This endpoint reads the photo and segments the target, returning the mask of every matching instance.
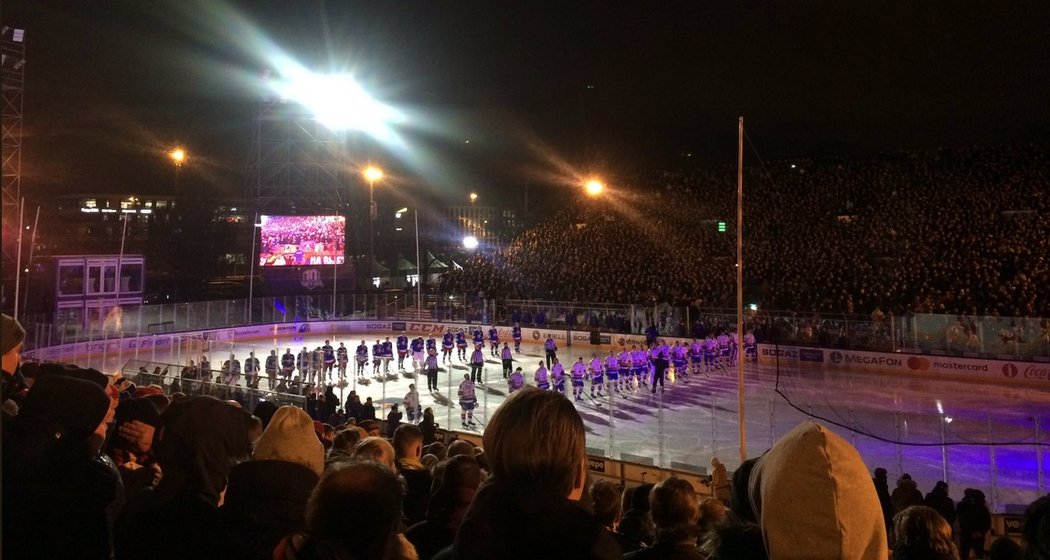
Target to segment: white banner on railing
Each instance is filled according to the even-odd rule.
[[[771,365],[778,363],[789,365],[802,365],[819,366],[836,369],[951,376],[956,378],[977,379],[1009,383],[1025,382],[1050,385],[1050,364],[897,353],[870,352],[841,349],[829,349],[759,344],[759,358],[761,363]]]

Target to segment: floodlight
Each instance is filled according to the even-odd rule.
[[[596,196],[600,194],[604,190],[604,186],[599,180],[591,179],[585,184],[585,188],[587,193],[592,196]]]
[[[478,239],[474,235],[469,235],[464,237],[463,241],[463,245],[466,249],[471,250],[478,248],[479,243]]]

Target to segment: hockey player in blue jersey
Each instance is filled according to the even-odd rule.
[[[630,352],[624,347],[623,347],[617,357],[619,373],[619,382],[620,392],[624,389],[630,390],[631,386],[630,380],[632,364]]]
[[[295,358],[290,349],[291,348],[286,348],[286,353],[281,356],[281,371],[282,375],[286,380],[291,378],[295,365]]]
[[[358,379],[365,377],[365,369],[368,359],[368,347],[365,341],[362,340],[360,344],[356,347],[355,354],[355,358],[357,365],[356,376],[357,374]]]
[[[423,337],[417,337],[411,341],[410,348],[413,359],[413,370],[417,372],[424,367],[424,363],[426,356],[424,351],[425,343]]]
[[[461,363],[466,363],[466,350],[468,346],[466,338],[466,333],[462,330],[458,330],[455,335],[456,346],[458,353],[458,357]]]
[[[325,344],[321,347],[323,359],[322,377],[322,381],[332,378],[333,371],[336,361],[335,350],[329,340],[325,340]]]
[[[520,353],[521,351],[522,331],[519,323],[515,323],[512,329],[512,338],[514,342],[514,349],[515,353]]]
[[[429,353],[432,351],[436,353],[438,350],[437,346],[437,342],[432,334],[428,336],[425,344],[427,353]]]
[[[445,332],[442,338],[442,363],[451,363],[454,344],[454,338],[452,332]]]
[[[483,330],[479,327],[477,327],[472,330],[472,341],[475,346],[484,345],[484,335]]]
[[[497,328],[495,326],[491,326],[488,331],[489,342],[490,348],[490,352],[492,356],[499,356],[499,337]]]
[[[702,345],[696,338],[693,338],[688,351],[690,363],[690,373],[699,373],[701,370],[702,356],[703,352]]]
[[[372,354],[373,371],[372,374],[378,381],[383,353],[381,340],[377,339],[371,348]]]
[[[393,344],[387,336],[382,345],[382,359],[384,379],[389,373],[389,365],[392,360],[393,362]]]
[[[409,340],[407,336],[401,333],[396,340],[396,347],[398,358],[398,363],[397,367],[399,371],[405,371],[404,362],[408,354],[409,344]]]

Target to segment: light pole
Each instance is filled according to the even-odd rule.
[[[383,172],[380,168],[369,165],[363,172],[364,178],[368,181],[369,187],[369,284],[371,285],[374,278],[374,263],[375,259],[374,250],[374,222],[377,215],[377,210],[374,198],[374,183],[383,178]]]
[[[188,156],[184,148],[180,147],[176,147],[167,154],[175,165],[175,193],[178,197],[179,181],[179,176],[182,165],[187,160]]]

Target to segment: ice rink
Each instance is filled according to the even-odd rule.
[[[925,494],[937,480],[946,480],[956,500],[968,486],[984,490],[994,511],[1001,511],[1010,504],[1027,504],[1048,491],[1044,458],[1050,437],[1050,390],[875,374],[844,373],[826,366],[807,370],[781,370],[781,386],[794,403],[807,412],[842,424],[829,426],[859,450],[870,470],[882,466],[890,472],[891,482],[902,472],[910,473]],[[653,394],[643,389],[591,399],[587,397],[576,405],[587,427],[589,452],[636,462],[640,456],[666,468],[687,465],[709,468],[711,457],[718,456],[732,471],[739,463],[738,394],[735,367],[668,383],[665,391]],[[807,417],[776,392],[777,368],[748,363],[745,370],[746,449],[748,457],[758,457],[778,438]],[[401,403],[410,383],[415,383],[409,357],[406,372],[397,372],[396,356],[386,383],[371,378],[371,363],[367,368],[369,383],[359,383],[353,373],[353,352],[362,339],[342,339],[352,357],[346,387],[334,389],[343,402],[351,389],[377,403],[377,416],[385,418],[385,407]],[[442,427],[460,428],[456,388],[470,368],[454,355],[452,364],[442,363],[439,377],[440,391],[428,395],[423,374],[418,383],[423,408],[431,407]],[[271,350],[314,348],[324,344],[324,335],[309,335],[277,340],[214,344],[208,353],[215,370],[232,351],[242,362],[252,350],[262,363]],[[500,360],[485,347],[484,384],[478,388],[478,432],[508,394]],[[132,358],[180,365],[200,357],[180,348],[173,352],[97,357],[93,366],[115,371]],[[544,349],[537,343],[524,342],[513,366],[521,366],[529,385]],[[561,347],[558,354],[566,368],[580,356],[589,361],[593,347]],[[371,333],[365,340],[369,346],[387,333]],[[1021,442],[1025,445],[984,445],[989,441]],[[878,439],[852,431],[851,426],[884,439]],[[900,445],[894,441],[906,441],[925,445]],[[961,443],[941,445],[942,441]]]

